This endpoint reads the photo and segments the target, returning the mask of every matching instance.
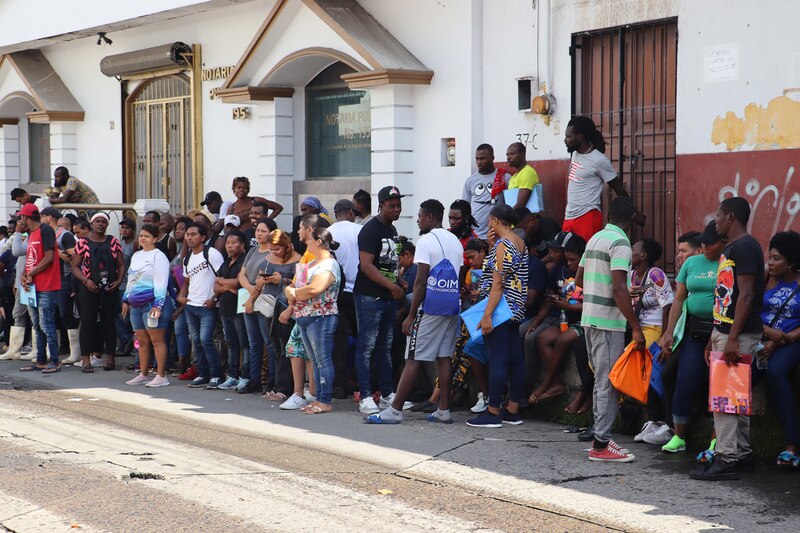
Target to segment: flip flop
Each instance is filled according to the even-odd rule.
[[[400,424],[400,421],[396,420],[385,420],[380,417],[379,414],[373,414],[368,416],[362,417],[365,424],[381,425]]]
[[[322,414],[330,412],[332,412],[332,409],[322,409],[319,405],[315,405],[305,410],[305,414],[313,415]]]
[[[790,470],[796,470],[800,465],[800,457],[790,451],[786,450],[779,454],[776,460],[776,466],[781,469]]]
[[[533,394],[529,397],[529,403],[538,403],[543,401],[549,399],[555,398],[566,394],[566,387],[556,392],[546,392],[538,397]]]
[[[20,368],[19,370],[22,372],[43,371],[48,367],[44,365],[33,364],[33,365]]]
[[[44,374],[49,374],[56,373],[61,371],[61,367],[60,365],[48,364],[46,368],[42,370],[43,375]]]

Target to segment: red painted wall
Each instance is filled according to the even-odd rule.
[[[678,155],[676,163],[677,179],[676,206],[677,212],[677,236],[689,230],[700,230],[713,217],[721,200],[734,196],[744,197],[750,202],[752,211],[749,226],[750,233],[759,240],[766,252],[769,239],[775,232],[791,229],[800,232],[800,174],[800,149],[773,150],[711,154]]]

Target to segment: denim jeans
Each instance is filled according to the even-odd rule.
[[[525,379],[525,368],[523,346],[523,341],[518,334],[519,323],[510,320],[493,329],[492,333],[484,336],[489,358],[489,405],[494,408],[501,408],[502,398],[507,382],[509,385],[509,400],[518,403],[522,402]]]
[[[46,346],[50,350],[50,363],[58,365],[59,361],[58,343],[56,323],[56,312],[58,301],[58,291],[36,291],[37,308],[29,307],[29,311],[37,341],[37,362],[41,364],[47,363],[47,357]]]
[[[191,355],[191,344],[187,319],[187,314],[183,311],[177,318],[174,323],[174,332],[176,344],[177,356],[184,357]]]
[[[224,334],[228,350],[228,377],[240,378],[240,364],[242,369],[249,363],[249,347],[243,314],[238,314],[233,316],[229,316],[221,315]]]
[[[132,338],[133,332],[129,314],[122,318],[119,313],[115,318],[115,329],[118,342],[118,351],[122,350]],[[123,295],[124,295],[124,289],[120,288],[120,308]]]
[[[393,331],[396,314],[396,304],[395,300],[388,300],[354,293],[358,332],[355,357],[356,372],[362,399],[370,397],[372,393],[372,386],[370,360],[374,350],[376,368],[378,379],[378,386],[383,396],[387,396],[393,392],[391,357],[391,351],[393,340]]]
[[[74,329],[78,326],[74,314],[74,296],[71,296],[72,290],[72,276],[61,276],[61,288],[58,292],[57,307],[62,326],[67,329]]]
[[[768,368],[764,371],[759,371],[754,366],[753,377],[755,382],[757,373],[765,373],[771,398],[773,402],[773,408],[783,426],[785,434],[785,444],[800,444],[800,436],[798,436],[798,427],[796,414],[795,399],[793,388],[792,370],[800,364],[800,344],[794,343],[782,347],[775,351],[768,360]]]
[[[242,372],[243,376],[249,378],[251,382],[257,384],[261,383],[261,376],[263,360],[263,353],[264,347],[266,344],[271,362],[274,358],[272,355],[271,344],[267,327],[267,319],[259,312],[243,313],[244,320],[249,344],[249,363],[243,367]]]
[[[186,305],[184,313],[186,314],[187,322],[195,353],[198,367],[199,376],[206,379],[220,377],[220,358],[219,353],[214,343],[213,338],[218,312],[217,308],[211,309],[199,306]]]
[[[296,318],[296,323],[300,329],[304,345],[308,355],[314,366],[314,377],[317,388],[317,398],[320,403],[331,404],[334,379],[334,370],[332,358],[334,335],[338,321],[338,315],[318,315],[320,316],[302,317]]]
[[[699,340],[692,340],[687,334],[681,342],[679,355],[674,353],[672,358],[679,357],[678,362],[677,380],[672,404],[673,418],[674,423],[681,424],[688,424],[694,396],[701,387],[708,386],[709,370],[705,360],[704,351],[706,343]]]

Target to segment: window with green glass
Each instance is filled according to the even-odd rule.
[[[49,183],[51,180],[50,159],[50,131],[49,124],[45,123],[31,123],[28,125],[29,133],[29,155],[30,181],[37,183]]]
[[[371,172],[371,142],[370,93],[364,90],[349,90],[341,80],[340,75],[353,70],[338,62],[320,73],[306,88],[306,142],[307,178],[325,178],[370,176]]]

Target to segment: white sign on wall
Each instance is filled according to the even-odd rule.
[[[710,83],[737,80],[739,76],[739,43],[731,43],[706,47],[704,54],[704,83]]]

